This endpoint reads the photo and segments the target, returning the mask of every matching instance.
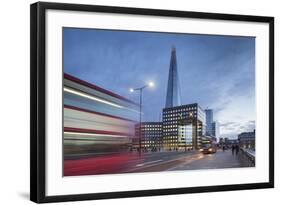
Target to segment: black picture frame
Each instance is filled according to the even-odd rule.
[[[274,17],[256,16],[196,12],[164,10],[102,6],[75,4],[55,3],[39,2],[31,5],[30,10],[30,200],[38,203],[85,200],[91,200],[115,198],[133,197],[176,194],[180,194],[204,192],[210,192],[251,189],[274,188]],[[236,21],[258,22],[267,23],[269,26],[269,114],[269,181],[261,183],[237,184],[214,186],[195,187],[189,188],[178,188],[151,190],[98,193],[81,194],[52,196],[46,196],[46,181],[45,150],[46,140],[45,136],[46,130],[45,123],[46,109],[46,101],[45,92],[46,86],[45,77],[46,69],[45,67],[46,61],[45,57],[46,13],[47,9],[74,11],[98,12],[107,13],[115,13],[144,15],[204,19],[210,19]]]

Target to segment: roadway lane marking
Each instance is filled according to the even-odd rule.
[[[130,170],[129,173],[135,172],[139,172],[139,170],[150,168],[154,167],[155,166],[159,166],[167,164],[178,161],[179,162],[185,159],[186,159],[187,155],[183,156],[166,161],[164,160],[159,160],[153,161],[142,164],[140,164],[136,165],[137,168]],[[159,171],[171,171],[168,169],[164,169],[162,170],[156,170]],[[193,153],[192,155],[198,156],[200,154],[198,153]],[[152,162],[154,163],[157,162],[157,161],[162,163],[152,164]],[[143,167],[141,167],[145,164],[147,164],[147,166]],[[190,156],[189,154],[188,156]]]
[[[156,160],[154,161],[147,162],[145,163],[137,164],[136,167],[140,167],[146,165],[151,164],[162,161],[164,160]]]
[[[179,165],[166,170],[167,171],[174,171],[184,167],[188,167],[190,166],[189,164],[193,162],[201,159],[205,157],[201,154],[195,154],[195,156],[191,156],[191,158],[187,158],[186,160],[186,157],[181,160],[182,161],[183,159],[183,162]]]

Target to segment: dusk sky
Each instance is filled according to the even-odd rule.
[[[162,109],[165,105],[166,92],[171,51],[172,46],[176,47],[178,72],[181,90],[182,104],[198,103],[204,109],[208,108],[214,110],[214,119],[220,122],[220,133],[222,137],[236,138],[239,133],[246,131],[252,131],[255,127],[255,37],[240,37],[209,35],[176,34],[145,32],[116,31],[89,29],[78,29],[64,28],[64,72],[70,74],[123,96],[138,103],[138,93],[130,93],[129,88],[139,87],[150,81],[155,82],[155,87],[145,89],[143,99],[144,121],[159,121]]]

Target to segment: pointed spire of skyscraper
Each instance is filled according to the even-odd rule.
[[[181,105],[181,100],[179,82],[177,68],[176,52],[176,48],[174,46],[172,49],[171,56],[169,72],[168,82],[166,100],[166,104],[165,108],[173,107]]]

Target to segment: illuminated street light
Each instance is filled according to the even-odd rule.
[[[154,87],[154,82],[149,82],[148,85],[150,87]]]
[[[139,106],[140,111],[139,122],[139,156],[141,156],[141,130],[142,114],[142,95],[143,89],[145,89],[147,87],[154,87],[154,83],[153,82],[149,82],[149,83],[141,87],[137,88],[130,88],[130,92],[139,91],[140,94],[139,103],[140,108]]]

